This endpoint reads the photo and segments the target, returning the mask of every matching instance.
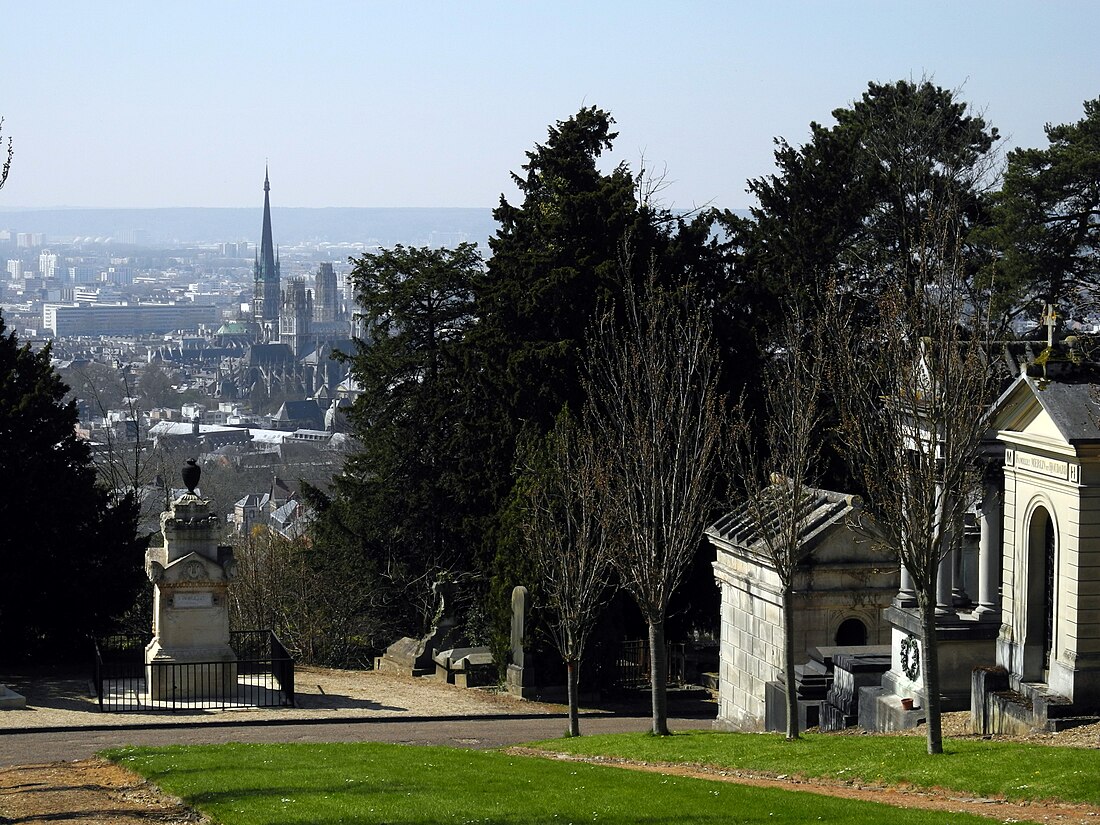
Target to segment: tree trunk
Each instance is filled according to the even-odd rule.
[[[569,737],[576,737],[580,735],[578,706],[579,662],[570,659],[567,663],[567,692],[569,727],[568,732]]]
[[[794,603],[792,588],[788,585],[783,588],[782,595],[783,625],[783,641],[784,645],[783,668],[786,692],[786,739],[791,740],[799,738],[799,723],[798,704],[796,688],[794,633]]]
[[[661,620],[649,620],[649,634],[652,710],[652,731],[654,735],[665,736],[669,734],[667,722],[667,657],[664,620],[662,616]]]
[[[938,666],[938,646],[936,632],[936,576],[932,574],[930,587],[923,588],[923,594],[918,598],[923,634],[923,642],[921,652],[921,669],[924,675],[927,737],[927,753],[932,754],[943,754],[940,688],[940,676]]]

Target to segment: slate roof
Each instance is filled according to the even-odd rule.
[[[843,523],[847,516],[863,507],[859,497],[816,488],[805,488],[803,497],[799,507],[799,515],[801,519],[800,544],[805,547],[815,545],[832,526]],[[731,545],[756,553],[766,553],[759,522],[742,507],[719,519],[705,531],[711,540]],[[769,522],[779,525],[778,510],[773,506]],[[777,502],[783,499],[777,496]]]
[[[294,354],[289,345],[281,343],[255,344],[248,348],[248,359],[251,366],[281,365],[296,360]]]
[[[1008,389],[997,403],[997,408],[1014,393],[1022,382],[1026,384],[1067,442],[1073,444],[1100,441],[1100,376],[1091,370],[1071,375],[1055,376],[1048,381],[1024,374]]]
[[[273,419],[277,421],[307,423],[313,426],[308,429],[324,430],[324,412],[314,399],[295,401],[285,401]]]

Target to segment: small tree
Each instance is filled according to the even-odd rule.
[[[642,295],[629,282],[629,255],[624,255],[623,321],[617,324],[611,313],[604,314],[591,334],[585,381],[589,402],[588,417],[595,436],[608,451],[602,494],[613,524],[613,564],[625,589],[634,597],[649,627],[653,734],[667,735],[667,662],[665,620],[669,601],[698,548],[707,514],[711,506],[714,472],[722,429],[722,402],[717,389],[718,360],[703,313],[693,306],[686,290],[675,295],[657,286],[653,264]]]
[[[524,534],[539,577],[539,592],[548,611],[549,633],[566,666],[570,736],[580,736],[578,706],[579,669],[588,637],[605,602],[610,568],[610,552],[598,502],[603,470],[591,433],[578,425],[565,409],[541,445],[527,448],[523,457],[524,474],[518,486],[525,491]]]
[[[822,323],[817,320],[804,330],[801,314],[792,307],[782,334],[764,369],[764,422],[757,428],[742,403],[738,408],[731,478],[753,547],[762,553],[779,578],[783,613],[783,670],[786,687],[787,739],[799,739],[797,696],[795,692],[794,576],[805,555],[805,531],[814,500],[813,489],[820,452],[825,376]]]
[[[2,165],[0,165],[0,189],[4,186],[8,177],[14,153],[12,137],[8,137],[6,157]],[[0,118],[0,134],[2,134],[3,118]],[[2,150],[3,144],[2,138],[0,138],[0,150]]]
[[[882,293],[874,326],[862,328],[842,309],[829,326],[841,337],[832,350],[836,355],[833,381],[837,384],[842,416],[840,428],[851,462],[861,474],[868,503],[886,543],[896,551],[909,574],[915,591],[924,641],[921,660],[926,696],[928,753],[942,753],[939,663],[936,639],[937,579],[942,561],[960,544],[962,517],[978,484],[975,456],[987,428],[995,378],[984,337],[986,320],[967,299],[963,261],[959,251],[959,227],[948,209],[928,221],[916,250],[922,288],[912,292],[899,283]],[[833,302],[834,309],[843,305],[843,295]]]

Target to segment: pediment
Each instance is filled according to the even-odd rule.
[[[173,561],[164,568],[163,580],[170,583],[184,583],[222,580],[224,576],[220,565],[197,552],[193,552]]]
[[[1068,434],[1063,432],[1043,401],[1040,390],[1026,376],[1022,376],[995,402],[992,419],[992,428],[1000,437],[1011,434],[1039,442],[1048,442],[1069,446]]]

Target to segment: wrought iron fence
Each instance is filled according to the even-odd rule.
[[[629,640],[616,643],[607,643],[596,646],[588,660],[593,683],[613,688],[626,689],[644,689],[650,686],[651,677],[650,654],[648,640]],[[668,643],[666,647],[667,683],[671,686],[685,684],[685,645],[681,643]]]
[[[294,661],[272,631],[237,631],[230,634],[230,647],[235,657],[222,660],[187,662],[144,662],[145,639],[129,636],[111,636],[96,642],[93,680],[100,708],[106,711],[197,710],[236,707],[294,706]]]

